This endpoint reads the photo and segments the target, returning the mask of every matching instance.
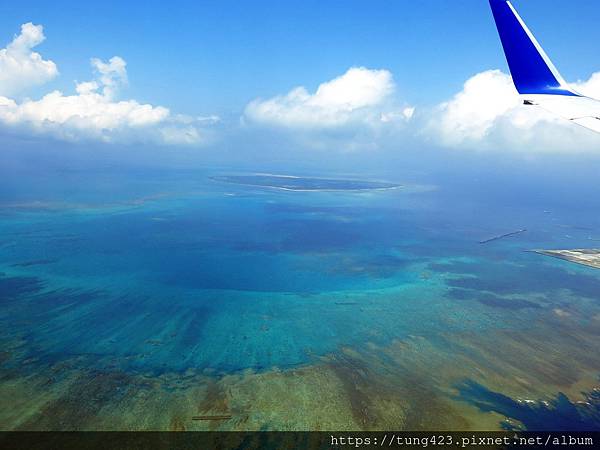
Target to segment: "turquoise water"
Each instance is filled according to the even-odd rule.
[[[194,370],[225,374],[251,369],[291,368],[311,363],[346,346],[361,349],[422,335],[444,347],[449,333],[493,333],[501,329],[525,333],[544,311],[576,309],[583,318],[599,314],[600,272],[531,253],[527,249],[588,246],[600,232],[595,223],[566,211],[488,203],[484,198],[462,198],[440,186],[406,185],[403,189],[359,192],[291,192],[225,183],[209,178],[220,172],[202,171],[155,179],[150,173],[133,179],[96,175],[83,190],[78,175],[55,190],[19,191],[3,200],[0,216],[0,338],[11,357],[5,365],[37,372],[66,359],[77,358],[79,367],[156,375]],[[524,228],[526,233],[482,245],[480,240]]]

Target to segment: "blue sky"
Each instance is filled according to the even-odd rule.
[[[33,1],[25,3],[3,2],[0,6],[0,48],[7,46],[25,23],[43,27],[43,38],[25,49],[56,65],[57,72],[23,90],[0,93],[16,103],[9,119],[0,117],[0,137],[31,134],[36,139],[61,139],[71,143],[89,137],[104,142],[135,142],[121,124],[124,120],[129,127],[147,104],[153,116],[145,121],[158,126],[149,133],[137,133],[169,143],[229,147],[245,141],[259,141],[265,146],[294,141],[296,148],[339,148],[353,151],[394,146],[407,141],[412,145],[469,148],[527,147],[536,133],[555,122],[542,115],[526,117],[528,137],[522,144],[511,139],[524,125],[518,99],[511,94],[507,68],[487,0],[351,1],[226,1],[194,2],[103,2]],[[600,70],[597,49],[600,36],[600,2],[589,0],[558,1],[517,0],[513,2],[568,81],[582,81],[590,93],[600,92],[600,77],[591,77]],[[103,93],[107,76],[111,93],[97,101],[111,106],[122,100],[132,102],[124,106],[133,110],[104,125],[106,110],[89,114],[96,122],[92,133],[82,134],[82,123],[56,118],[57,103],[31,104],[27,113],[20,102],[28,98],[36,100],[56,89],[63,93],[58,102],[75,102],[75,85],[90,80],[98,86],[86,85],[86,95]],[[585,132],[558,125],[561,136],[549,135],[541,146],[559,150],[574,139],[585,149],[598,145]],[[350,114],[342,109],[339,96],[355,89],[356,85],[378,84],[356,101]],[[312,95],[321,85],[340,78],[335,107]],[[493,111],[478,111],[478,99],[484,94]],[[316,103],[320,109],[311,123],[306,118]],[[363,74],[347,75],[352,67],[366,68]],[[304,86],[299,102],[293,87]],[[470,117],[486,117],[484,121],[470,124]],[[503,104],[508,95],[514,103]],[[503,73],[487,72],[499,68]]]
[[[47,39],[38,50],[57,63],[62,77],[54,82],[62,89],[71,89],[73,80],[89,79],[89,58],[93,56],[106,59],[116,54],[127,60],[130,83],[128,94],[137,99],[167,106],[189,114],[208,114],[240,111],[251,98],[272,96],[299,84],[312,88],[356,65],[390,70],[408,101],[433,103],[447,97],[457,90],[468,76],[488,68],[502,68],[506,66],[486,0],[421,0],[417,1],[312,1],[293,2],[265,1],[143,2],[94,2],[36,1],[23,3],[1,2],[0,23],[5,43],[28,21],[44,26]],[[568,80],[584,79],[600,67],[597,57],[597,44],[600,40],[600,3],[592,0],[555,1],[521,0],[514,3]]]

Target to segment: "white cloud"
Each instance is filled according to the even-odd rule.
[[[303,146],[320,149],[339,149],[349,151],[375,149],[384,140],[383,136],[405,126],[411,119],[414,113],[414,107],[398,104],[395,97],[395,84],[391,73],[386,70],[373,70],[362,67],[353,67],[342,75],[319,85],[315,92],[311,93],[304,87],[296,87],[286,94],[267,99],[257,99],[248,104],[243,115],[243,122],[248,124],[274,127],[287,133]]]
[[[168,144],[196,144],[205,142],[209,135],[206,125],[219,120],[215,118],[196,118],[180,115],[174,115],[165,107],[139,103],[135,100],[118,100],[119,90],[127,84],[126,60],[116,56],[105,62],[94,57],[90,62],[97,76],[94,80],[77,83],[75,95],[66,95],[56,89],[37,100],[26,99],[20,102],[6,95],[0,95],[0,123],[9,128],[27,133],[50,135],[58,138],[72,141],[93,139],[108,142],[124,142],[147,141]],[[25,24],[22,28],[22,32],[6,49],[0,50],[0,55],[8,55],[12,57],[19,52],[25,54],[27,50],[43,40],[42,27]],[[38,53],[29,53],[30,60],[39,62],[38,67],[52,67],[56,74],[56,66],[52,62],[43,61]],[[47,81],[48,77],[37,76],[36,82]],[[28,79],[28,85],[33,84],[34,78],[32,74]],[[34,73],[33,68],[26,73]],[[22,82],[22,89],[27,86]]]
[[[589,80],[585,81],[581,81],[573,84],[574,88],[580,93],[587,96],[600,100],[600,72],[596,72],[591,76]]]
[[[386,70],[372,70],[362,67],[349,68],[346,73],[334,79],[321,84],[313,95],[304,87],[296,87],[286,94],[277,96],[267,100],[257,99],[247,105],[244,116],[251,122],[288,128],[321,129],[333,128],[347,125],[351,123],[374,124],[378,122],[385,122],[382,115],[390,113],[390,100],[395,89],[392,74]]]
[[[45,40],[42,26],[26,23],[21,26],[21,31],[6,48],[0,50],[0,95],[9,96],[17,94],[30,87],[42,84],[52,79],[58,75],[57,67],[53,61],[43,59],[39,53],[31,50]]]
[[[398,120],[402,120],[407,121],[411,120],[414,115],[416,109],[415,107],[407,106],[399,111],[395,111],[385,112],[381,114],[380,118],[382,122],[386,123],[393,122]]]
[[[103,87],[102,93],[107,97],[111,97],[116,94],[118,87],[127,83],[126,62],[121,58],[117,56],[113,57],[106,63],[97,58],[92,58],[90,62],[99,75],[99,80]]]
[[[473,76],[465,83],[463,89],[448,101],[438,105],[426,127],[426,132],[434,135],[444,146],[470,148],[481,150],[490,149],[511,151],[544,152],[577,152],[597,149],[597,138],[593,133],[539,108],[523,105],[510,76],[498,70],[489,70]],[[589,95],[600,93],[600,73],[596,73],[588,81],[575,84],[575,88]]]

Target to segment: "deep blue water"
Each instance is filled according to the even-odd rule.
[[[597,431],[600,420],[600,395],[597,390],[589,393],[584,406],[574,404],[563,393],[559,393],[551,402],[530,404],[517,401],[503,394],[491,391],[483,386],[468,380],[463,385],[459,386],[459,390],[461,398],[472,403],[485,412],[496,412],[512,419],[504,422],[501,426],[506,430],[516,430],[520,429],[542,431]],[[519,426],[512,421],[517,419]]]

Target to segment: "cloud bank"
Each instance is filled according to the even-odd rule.
[[[448,100],[430,107],[421,107],[417,110],[398,99],[392,74],[386,70],[373,70],[362,67],[354,67],[332,80],[320,84],[313,94],[304,87],[297,87],[285,94],[266,99],[256,99],[248,104],[243,115],[244,123],[284,131],[307,146],[328,149],[366,150],[383,146],[396,146],[400,152],[402,143],[416,135],[424,141],[439,147],[465,150],[539,153],[544,152],[570,152],[599,151],[598,136],[591,132],[539,108],[523,105],[510,76],[499,70],[489,70],[476,74],[468,79],[461,90]],[[592,75],[590,79],[573,85],[579,92],[600,99],[600,72]]]
[[[257,98],[247,105],[242,114],[242,129],[260,133],[273,140],[283,136],[286,141],[293,140],[300,146],[328,150],[366,150],[392,146],[402,152],[402,144],[417,139],[438,147],[467,150],[515,151],[530,154],[538,152],[569,152],[600,151],[596,134],[535,107],[523,106],[509,75],[499,70],[489,70],[470,76],[460,91],[444,102],[431,106],[421,106],[417,109],[400,98],[391,71],[353,66],[342,74],[319,85],[313,93],[303,85],[271,98]],[[90,59],[94,76],[89,81],[77,83],[71,95],[54,89],[36,100],[24,97],[28,89],[48,83],[59,75],[57,65],[33,50],[45,40],[43,26],[26,23],[6,48],[0,49],[0,128],[23,135],[49,136],[69,141],[144,142],[172,145],[196,145],[210,143],[215,135],[213,124],[220,120],[216,117],[196,117],[174,114],[166,107],[120,98],[128,83],[127,64],[123,58],[115,56],[106,61],[95,58]],[[590,97],[600,98],[600,71],[587,80],[574,83],[574,88]]]
[[[206,125],[218,118],[197,118],[172,114],[167,107],[139,103],[135,100],[118,100],[120,92],[127,83],[126,61],[117,55],[106,62],[96,58],[90,59],[95,75],[95,79],[76,84],[74,95],[68,95],[56,90],[48,93],[38,100],[27,99],[17,102],[11,95],[48,81],[58,74],[55,63],[30,50],[45,39],[42,26],[29,23],[21,26],[21,33],[4,49],[0,50],[0,123],[14,131],[40,135],[48,135],[69,141],[96,140],[107,142],[148,142],[179,145],[204,143],[208,140],[209,132]]]

